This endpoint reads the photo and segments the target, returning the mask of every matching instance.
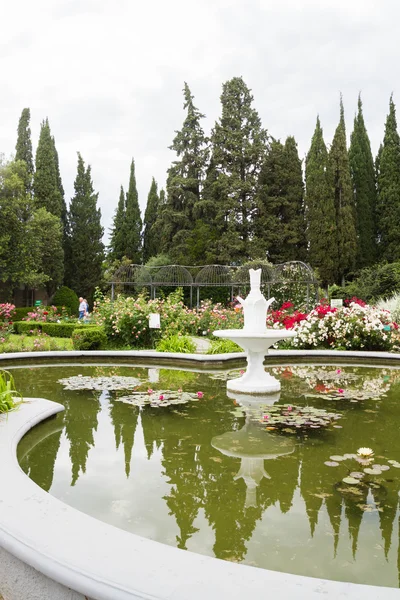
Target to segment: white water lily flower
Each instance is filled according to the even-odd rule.
[[[374,454],[374,451],[370,448],[366,447],[362,447],[357,450],[357,455],[363,458],[372,458]]]

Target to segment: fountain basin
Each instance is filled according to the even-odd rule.
[[[218,330],[213,332],[214,336],[224,339],[230,339],[243,348],[246,352],[247,364],[247,368],[245,372],[241,377],[229,380],[227,383],[227,389],[232,392],[257,395],[262,394],[275,393],[280,390],[280,384],[278,380],[265,371],[263,363],[269,348],[280,340],[294,338],[296,334],[294,331],[284,329],[280,330],[271,329],[261,333],[253,333],[245,330],[233,329],[231,330]]]

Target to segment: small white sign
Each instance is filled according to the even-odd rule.
[[[330,304],[331,307],[334,308],[339,308],[343,306],[343,299],[331,299]]]
[[[160,314],[158,313],[150,313],[149,316],[149,327],[152,328],[158,329],[161,327],[160,322]]]

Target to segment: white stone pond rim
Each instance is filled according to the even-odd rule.
[[[267,595],[285,599],[320,600],[322,596],[328,600],[400,600],[400,589],[378,587],[299,576],[237,564],[185,551],[140,537],[97,520],[61,502],[40,488],[24,474],[18,463],[16,453],[17,445],[26,432],[38,423],[62,410],[62,405],[43,399],[31,399],[18,410],[0,418],[0,546],[9,553],[51,579],[93,600],[198,600],[206,598],[213,600],[240,600],[249,595],[251,600],[264,600]],[[388,353],[349,353],[333,351],[273,351],[270,359],[281,357],[287,359],[325,357],[327,362],[346,357],[358,362],[373,363],[377,359],[392,362],[400,361],[400,356]],[[116,352],[76,352],[75,357],[122,357],[151,359],[152,363],[159,362],[160,353]],[[192,355],[190,359],[200,364],[211,359],[209,366],[219,362],[229,365],[231,355],[226,362],[223,357]],[[73,358],[70,352],[41,353],[47,358]],[[13,362],[19,358],[38,358],[38,353],[20,353],[12,357]],[[187,358],[189,355],[169,355],[169,358]]]

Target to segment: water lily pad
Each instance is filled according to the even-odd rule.
[[[364,473],[362,472],[355,471],[350,473],[350,477],[358,479],[362,479],[364,477]]]
[[[381,474],[383,472],[377,469],[369,468],[368,467],[364,469],[364,473],[370,474],[373,475]]]
[[[345,456],[341,455],[332,455],[331,457],[330,455],[330,460],[335,461],[340,461],[338,462],[345,460]]]
[[[346,459],[354,459],[358,456],[356,454],[352,453],[347,453],[343,455],[345,458]]]
[[[324,463],[326,466],[335,467],[339,466],[339,463],[335,461],[325,461]]]
[[[342,481],[347,484],[351,485],[358,484],[360,483],[359,479],[349,476],[344,478],[343,477]]]
[[[82,390],[108,391],[131,390],[135,389],[141,382],[140,378],[132,377],[117,376],[103,377],[95,377],[78,375],[58,380],[64,387],[64,389],[73,391]]]
[[[390,469],[391,468],[387,465],[373,464],[372,467],[374,470],[386,471]]]

